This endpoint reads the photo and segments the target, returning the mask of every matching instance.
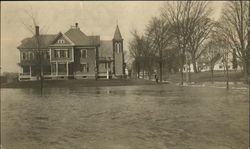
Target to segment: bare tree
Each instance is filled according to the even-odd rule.
[[[216,42],[214,42],[216,45],[220,50],[221,55],[222,59],[223,66],[224,70],[224,74],[226,81],[226,86],[228,90],[229,88],[229,74],[228,70],[229,64],[228,66],[229,62],[229,53],[233,52],[231,50],[231,46],[228,40],[226,39],[228,39],[226,34],[222,31],[221,22],[217,22],[219,23],[216,23],[216,27],[213,33],[213,40]]]
[[[137,30],[132,31],[131,33],[133,37],[133,38],[129,43],[129,49],[131,57],[135,60],[134,61],[133,63],[136,71],[137,71],[137,75],[138,79],[140,77],[141,65],[141,64],[143,60],[143,46],[140,35],[138,34]]]
[[[191,37],[196,37],[194,36],[196,35],[192,36],[193,32],[197,25],[197,22],[200,22],[202,17],[208,15],[209,11],[204,11],[207,7],[208,2],[200,1],[176,1],[174,2],[167,2],[165,6],[162,9],[162,15],[164,18],[168,23],[168,24],[172,26],[172,32],[175,34],[177,47],[180,51],[181,59],[180,58],[181,68],[181,86],[183,83],[183,70],[185,61],[186,53],[186,52],[189,47]]]
[[[226,3],[222,12],[222,15],[220,19],[219,31],[225,42],[230,46],[230,50],[236,50],[236,55],[243,64],[243,67],[245,79],[246,82],[248,79],[248,73],[247,75],[248,70],[247,66],[247,62],[249,58],[247,57],[248,37],[248,31],[249,11],[249,3],[248,1],[244,1],[240,0],[242,1],[234,1],[226,2]]]
[[[149,23],[146,29],[146,35],[150,42],[150,45],[154,51],[158,53],[159,57],[158,64],[159,62],[159,67],[160,73],[159,71],[160,77],[160,82],[162,82],[163,64],[163,52],[167,50],[167,46],[170,44],[171,40],[173,37],[171,31],[171,26],[166,21],[161,18],[153,17]]]
[[[144,63],[144,68],[147,72],[149,80],[151,80],[151,77],[154,71],[156,60],[156,55],[154,49],[152,48],[150,39],[146,36],[142,36],[141,38],[143,46],[143,54],[144,60],[143,65]]]
[[[222,58],[223,65],[224,69],[224,73],[226,76],[225,75],[226,81],[226,88],[229,89],[229,76],[228,67],[229,59],[228,54],[229,56],[229,52],[228,48],[222,48],[223,51],[221,52],[223,53]]]
[[[248,11],[248,41],[247,52],[246,53],[248,58],[247,59],[247,74],[250,75],[250,43],[249,45],[250,41],[250,11]],[[248,77],[248,84],[250,84],[250,80]],[[250,8],[250,3],[248,3],[249,5],[249,10]],[[249,90],[250,92],[250,87]]]
[[[137,31],[136,30],[132,32],[133,38],[129,43],[129,48],[131,57],[134,59],[134,66],[137,72],[137,73],[138,78],[140,75],[141,69],[143,73],[143,78],[145,77],[145,73],[146,71],[150,80],[153,72],[155,60],[155,52],[150,45],[150,39],[143,35],[139,35]]]
[[[214,80],[214,67],[217,62],[221,59],[221,52],[219,48],[219,46],[217,46],[216,40],[215,42],[212,38],[211,40],[204,45],[204,53],[201,58],[205,60],[207,67],[208,65],[211,73],[211,81],[213,84]]]
[[[31,22],[30,24],[27,24],[27,22],[22,22],[22,23],[27,30],[28,31],[34,36],[31,38],[35,40],[33,40],[29,41],[33,43],[31,43],[34,47],[33,51],[35,56],[33,61],[35,65],[36,71],[39,75],[40,83],[40,90],[42,95],[43,89],[43,79],[44,81],[43,75],[43,71],[44,55],[45,57],[44,52],[41,45],[43,41],[40,34],[42,32],[39,30],[38,21],[38,15],[37,11],[34,12],[31,7],[31,9],[29,11],[25,11],[26,16],[27,15]]]
[[[196,73],[198,72],[197,69],[196,62],[198,58],[202,55],[204,51],[203,50],[205,49],[201,48],[201,47],[204,42],[209,39],[209,34],[211,33],[213,26],[213,22],[212,20],[207,17],[209,16],[203,16],[201,15],[200,17],[191,30],[192,30],[192,34],[190,37],[189,44],[187,50],[190,54],[191,58],[191,61],[193,65],[194,72]],[[208,15],[207,13],[206,15]]]

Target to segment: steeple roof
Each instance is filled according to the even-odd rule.
[[[113,40],[122,40],[123,39],[120,32],[118,25],[117,25],[114,35]]]

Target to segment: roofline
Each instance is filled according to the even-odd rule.
[[[42,50],[46,50],[52,47],[63,47],[61,48],[66,47],[77,47],[75,48],[82,47],[96,47],[101,45],[99,44],[95,45],[66,45],[62,46],[54,45],[50,45],[47,47],[39,48]],[[38,49],[34,47],[34,48],[29,47],[27,48],[21,47],[17,47],[17,49],[22,50],[24,50],[29,49],[27,50]]]
[[[29,50],[33,50],[38,48],[18,48],[16,49],[23,50],[27,50],[25,49]],[[48,47],[44,48],[45,47],[39,49],[41,50],[45,50],[50,49]]]
[[[69,42],[73,45],[75,45],[73,42],[67,35],[63,34],[62,33],[63,37],[65,37],[68,41],[69,39]]]
[[[123,41],[125,39],[122,38],[120,39],[112,39],[112,41]]]
[[[55,41],[62,35],[66,40],[70,42],[70,45],[75,45],[68,37],[61,32],[59,32],[56,36],[56,38],[51,42],[49,46]]]
[[[76,45],[73,47],[93,47],[100,46],[100,44],[96,45]]]

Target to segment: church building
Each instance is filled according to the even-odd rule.
[[[38,80],[41,72],[43,78],[48,80],[51,79],[93,79],[104,78],[108,79],[115,78],[122,78],[125,74],[125,68],[123,48],[123,39],[120,32],[118,25],[116,27],[113,38],[112,40],[100,40],[100,36],[89,36],[82,32],[77,23],[64,33],[59,32],[58,34],[39,34],[39,28],[40,27],[36,26],[35,35],[32,37],[23,39],[18,47],[20,54],[20,63],[17,64],[20,66],[19,81],[32,80]]]

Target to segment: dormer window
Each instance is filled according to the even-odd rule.
[[[59,42],[57,43],[62,44],[66,42],[62,39],[61,39],[57,41]]]

